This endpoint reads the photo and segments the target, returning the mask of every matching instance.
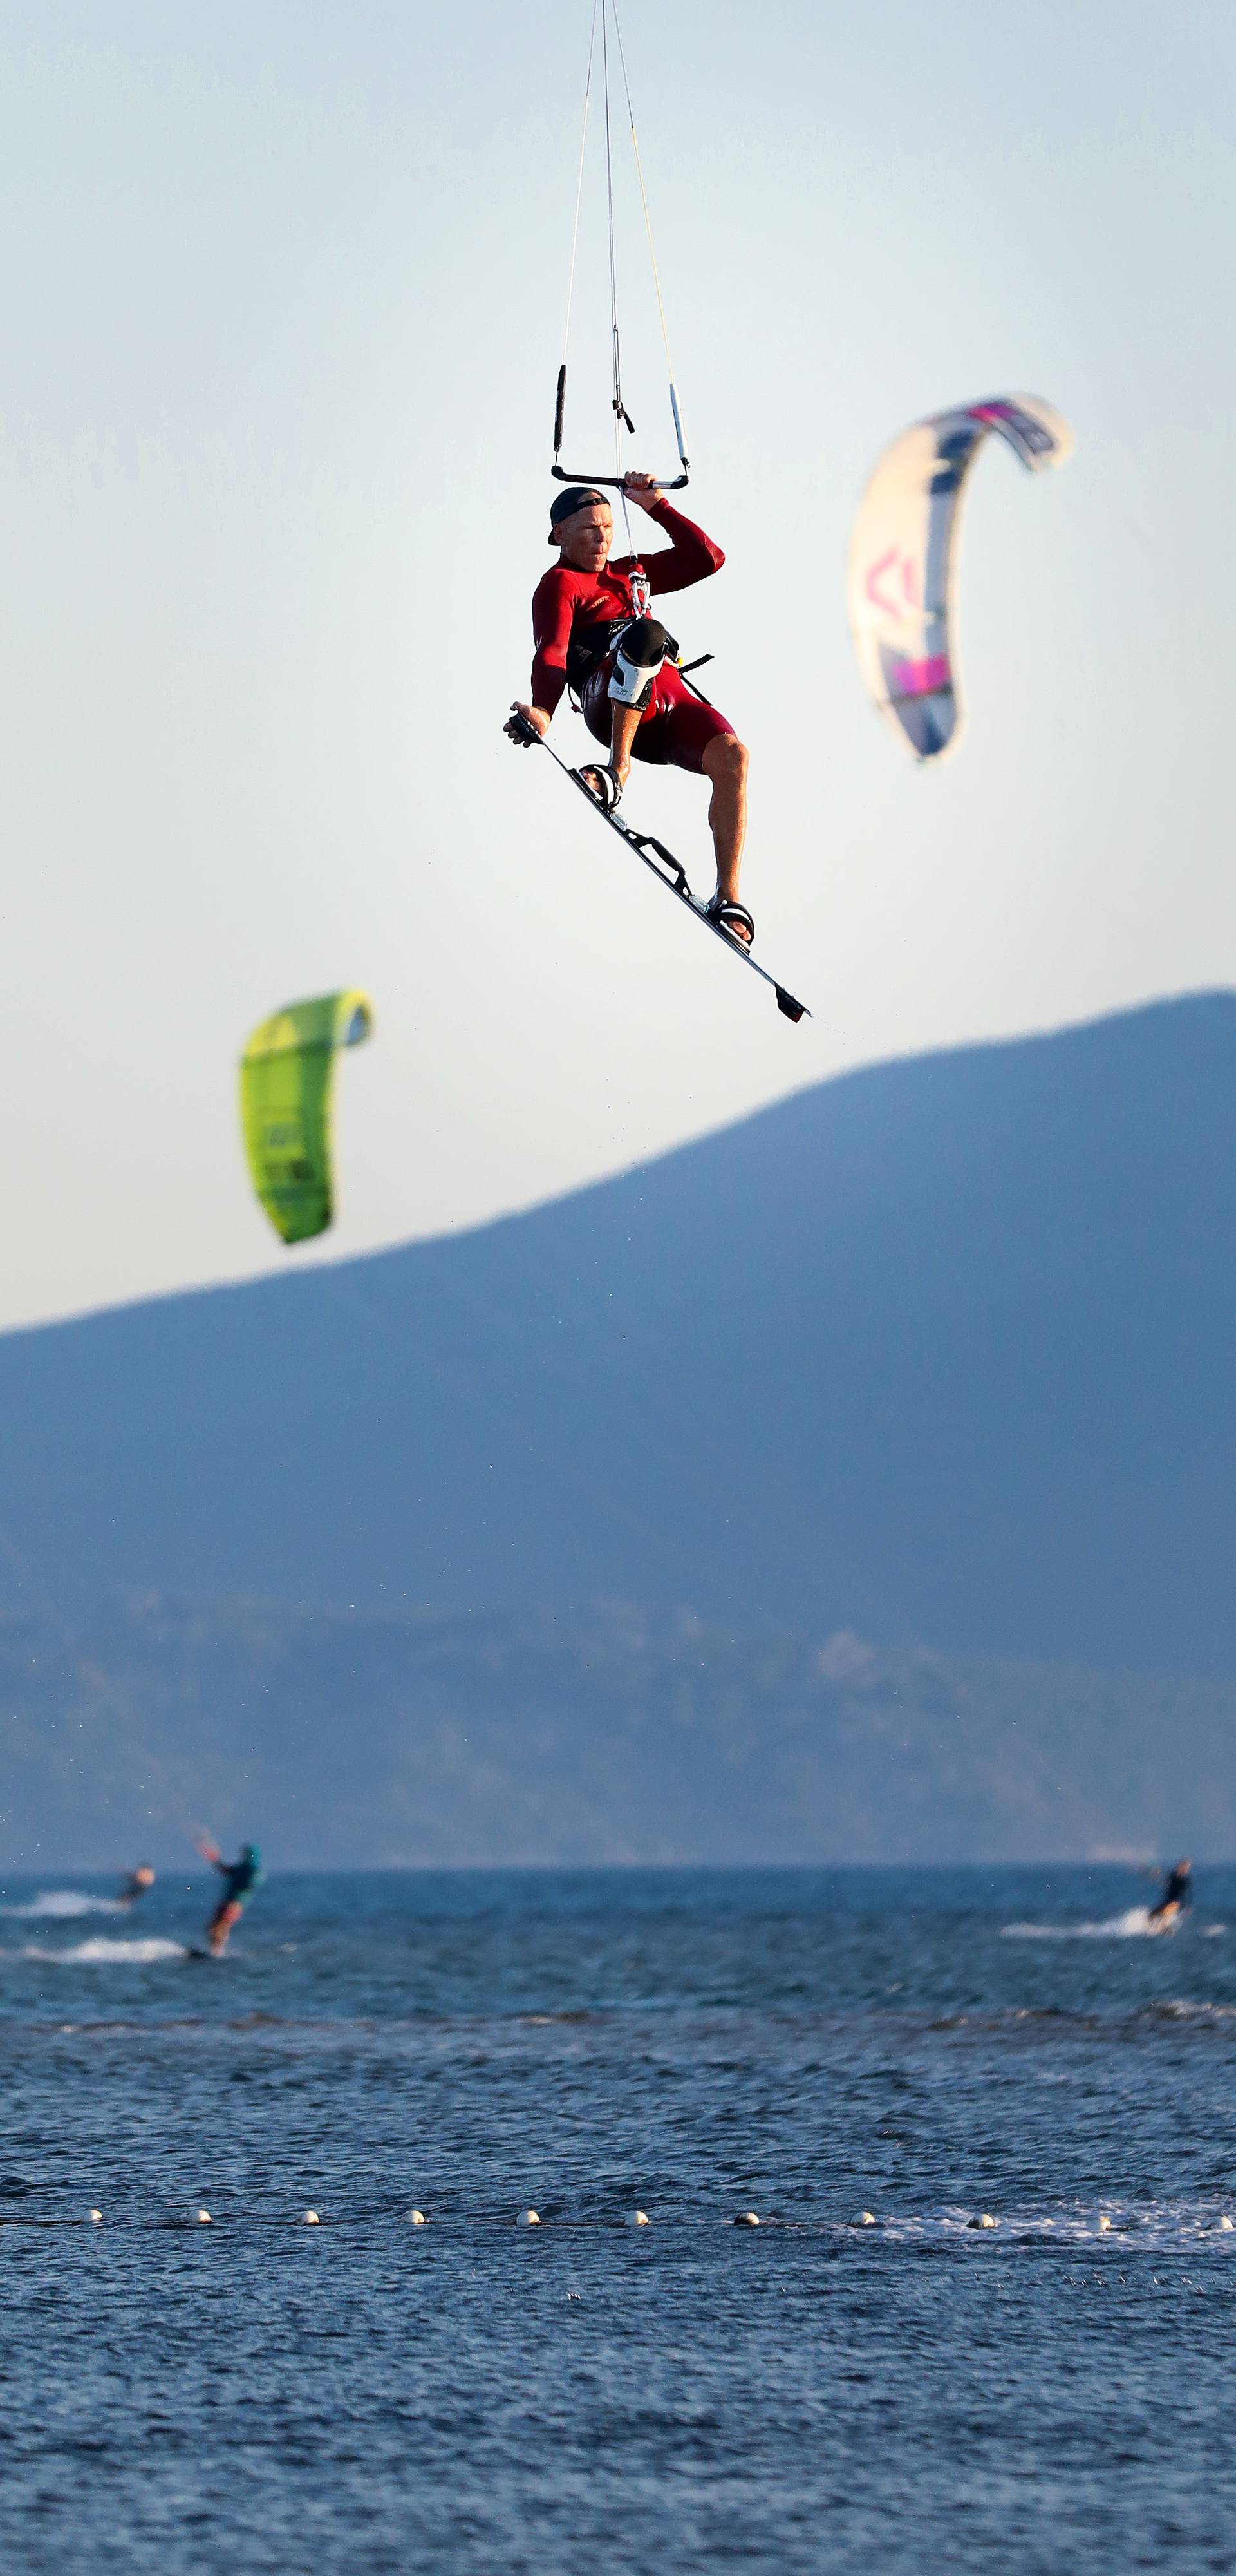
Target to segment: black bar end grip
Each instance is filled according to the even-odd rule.
[[[592,488],[624,490],[627,477],[603,474],[585,474],[577,470],[563,469],[556,462],[550,469],[552,478],[567,484],[585,484]],[[676,491],[685,488],[690,477],[685,472],[675,479],[662,481],[658,477],[659,489],[663,492]]]
[[[556,462],[551,468],[551,477],[567,484],[586,484],[590,487],[621,489],[624,478],[615,476],[589,475],[562,468]]]
[[[531,745],[542,741],[543,737],[538,730],[527,718],[513,712],[509,721],[510,729],[514,739],[526,745]]]
[[[554,435],[554,454],[556,459],[560,452],[563,436],[566,381],[567,370],[565,362],[559,367],[556,392]]]

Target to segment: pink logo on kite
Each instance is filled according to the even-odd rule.
[[[917,607],[917,586],[915,566],[909,558],[901,558],[898,548],[892,547],[868,569],[864,585],[867,597],[881,613],[892,618],[902,617],[906,605]],[[894,567],[899,569],[903,600],[883,595],[878,585],[885,574],[894,574]]]
[[[952,686],[951,666],[947,654],[938,654],[919,660],[893,661],[889,673],[889,687],[895,695],[908,697],[923,696]]]

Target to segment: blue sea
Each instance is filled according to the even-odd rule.
[[[1148,1883],[1109,1866],[1085,1870],[616,1871],[272,1876],[219,1965],[189,1959],[211,1891],[164,1882],[130,1917],[104,1910],[105,1883],[45,1876],[0,1890],[5,2125],[0,2160],[0,2564],[40,2576],[280,2570],[317,2576],[710,2576],[721,2568],[865,2576],[1236,2567],[1236,2022],[1236,1872],[1199,1871],[1197,1911],[1172,1937],[1147,1936]]]

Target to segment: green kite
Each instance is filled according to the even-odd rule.
[[[333,1210],[331,1159],[331,1097],[335,1051],[362,1042],[372,1032],[372,1005],[364,992],[352,989],[288,1005],[263,1022],[251,1035],[240,1066],[241,1110],[245,1147],[255,1191],[277,1232],[288,1245],[312,1237],[330,1227]]]

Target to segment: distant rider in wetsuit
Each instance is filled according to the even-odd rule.
[[[128,1910],[154,1886],[156,1873],[149,1864],[139,1864],[130,1871],[121,1888],[117,1902],[124,1910]]]
[[[1192,1903],[1191,1861],[1186,1858],[1179,1861],[1167,1875],[1162,1898],[1149,1914],[1150,1923],[1166,1924],[1177,1920]]]
[[[559,561],[539,583],[533,600],[534,655],[530,703],[516,702],[505,730],[513,741],[527,743],[518,718],[544,738],[565,688],[574,690],[591,733],[609,749],[609,760],[582,773],[606,811],[613,811],[626,783],[631,759],[703,773],[712,787],[709,819],[716,855],[717,887],[708,907],[710,915],[738,944],[750,947],[755,925],[737,895],[746,822],[748,753],[724,715],[692,694],[676,666],[677,647],[660,621],[647,614],[650,597],[684,589],[718,571],[725,560],[720,547],[670,505],[650,474],[632,473],[622,488],[671,538],[669,549],[609,561],[614,519],[603,494],[585,485],[566,488],[552,503],[549,542],[558,549]]]
[[[264,1876],[259,1849],[251,1844],[244,1845],[236,1863],[227,1864],[214,1844],[204,1840],[198,1845],[203,1857],[209,1860],[225,1881],[224,1893],[207,1926],[207,1941],[211,1955],[217,1957],[223,1954],[230,1935],[249,1897]]]

